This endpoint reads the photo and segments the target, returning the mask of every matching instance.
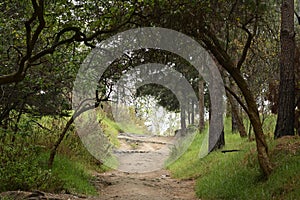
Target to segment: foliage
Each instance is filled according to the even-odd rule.
[[[2,148],[1,147],[0,168],[0,180],[1,184],[0,187],[0,191],[13,190],[17,190],[21,189],[24,190],[37,189],[43,186],[45,182],[49,181],[51,172],[42,168],[38,160],[37,160],[39,148],[31,145],[22,143],[17,144],[9,143],[4,144],[6,145],[1,144]],[[0,133],[3,134],[3,132]]]
[[[224,75],[233,77],[239,85],[244,95],[238,94],[242,102],[247,101],[247,106],[252,112],[252,123],[259,122],[258,109],[257,104],[263,104],[264,97],[268,90],[267,82],[273,78],[278,78],[276,72],[278,49],[278,1],[228,1],[224,0],[202,1],[161,1],[96,1],[62,0],[54,4],[50,1],[35,0],[29,1],[5,0],[0,3],[0,80],[1,90],[0,103],[1,151],[1,177],[4,182],[3,191],[6,187],[27,188],[45,187],[40,185],[41,180],[49,178],[47,182],[59,188],[64,187],[55,182],[64,178],[55,175],[53,179],[51,173],[41,166],[38,160],[41,151],[46,152],[51,148],[66,122],[66,118],[70,113],[72,99],[71,95],[72,85],[80,64],[95,44],[118,32],[132,28],[145,26],[170,28],[186,34],[192,37],[204,46],[227,71]],[[183,74],[196,90],[199,76],[184,60],[168,53],[169,61],[161,52],[155,53],[144,49],[133,53],[131,57],[125,54],[120,59],[113,62],[100,81],[101,96],[109,93],[113,83],[127,70],[139,64],[155,61],[170,65],[176,63],[175,69]],[[63,144],[59,149],[59,154],[71,155],[92,161],[71,128]],[[146,95],[156,95],[160,103],[171,110],[179,110],[176,100],[168,90],[150,85],[144,87]],[[112,143],[118,145],[116,136],[119,131],[126,131],[133,132],[131,125],[114,123],[109,119],[104,117],[101,122],[105,133],[110,138]],[[263,133],[260,129],[262,124],[255,125],[258,141],[264,141]],[[195,166],[191,160],[197,156],[192,146],[188,153],[194,152],[194,157],[181,157],[191,161],[190,169]],[[264,127],[268,134],[272,129],[272,124],[266,121]],[[246,175],[257,170],[255,164],[252,169],[240,175]],[[210,155],[211,160],[219,158],[217,152]],[[232,167],[238,158],[230,158],[233,162]],[[195,141],[202,141],[200,136]],[[71,188],[76,186],[66,184]],[[268,147],[262,142],[265,149]],[[219,180],[218,184],[224,183]],[[13,170],[8,168],[9,164]]]
[[[88,174],[90,169],[102,171],[100,163],[93,158],[82,145],[80,139],[75,135],[69,135],[60,147],[58,156],[54,163],[53,169],[49,170],[47,166],[47,161],[49,156],[48,149],[52,145],[51,140],[55,140],[55,133],[50,131],[49,127],[54,131],[60,132],[64,124],[64,120],[60,120],[48,117],[43,117],[42,119],[32,122],[28,116],[24,115],[20,122],[17,134],[4,130],[0,130],[0,164],[0,191],[15,190],[41,190],[51,192],[59,192],[66,191],[74,193],[92,194],[96,194],[95,189],[90,182],[92,177]]]

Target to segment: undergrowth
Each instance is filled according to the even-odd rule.
[[[25,114],[18,120],[17,129],[0,129],[0,192],[6,191],[19,190],[27,191],[40,190],[47,192],[52,192],[59,193],[63,192],[90,195],[96,195],[97,193],[95,188],[91,182],[92,177],[91,172],[95,171],[102,172],[110,169],[105,166],[98,160],[93,157],[84,146],[76,133],[74,126],[71,126],[64,139],[57,150],[53,166],[50,170],[47,164],[50,150],[64,128],[68,118],[58,117],[60,118],[45,116],[40,118]],[[117,136],[121,132],[143,133],[144,127],[139,127],[134,124],[124,124],[115,122],[105,113],[101,110],[97,111],[97,119],[105,136],[113,146],[118,146],[119,142]],[[85,113],[81,117],[85,118]]]

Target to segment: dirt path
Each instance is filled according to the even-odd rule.
[[[196,200],[194,192],[194,180],[178,180],[170,178],[169,172],[165,170],[160,170],[155,172],[138,174],[139,173],[126,173],[118,171],[114,171],[106,173],[96,175],[96,184],[100,193],[99,199],[108,200],[175,200]]]
[[[115,154],[118,158],[120,164],[117,170],[111,171],[104,173],[95,173],[93,183],[97,188],[99,193],[99,197],[87,197],[78,195],[56,194],[50,194],[38,192],[34,193],[22,192],[14,192],[8,193],[4,196],[9,196],[13,199],[45,199],[60,200],[75,199],[106,200],[196,200],[194,189],[194,180],[178,180],[171,178],[169,172],[166,170],[162,169],[165,159],[167,159],[170,152],[170,148],[174,143],[174,137],[169,137],[149,136],[126,134],[120,134],[119,139],[121,144],[119,149],[115,149]]]
[[[170,152],[170,148],[174,142],[174,137],[145,136],[141,135],[124,134],[119,136],[119,140],[121,144],[120,148],[116,152],[120,164],[118,170],[113,171],[100,174],[96,174],[96,185],[100,193],[100,199],[106,200],[110,199],[125,200],[192,200],[196,199],[194,192],[194,180],[180,180],[172,179],[168,171],[162,169],[165,159],[167,159]]]
[[[117,169],[119,171],[131,173],[140,173],[151,172],[159,170],[163,168],[166,160],[169,156],[170,150],[172,147],[174,141],[174,137],[166,137],[156,136],[142,135],[126,134],[122,134],[118,136],[120,144],[120,148],[116,149],[114,155],[117,157],[119,165]]]

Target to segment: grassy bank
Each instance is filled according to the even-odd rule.
[[[230,200],[235,199],[262,199],[296,199],[300,197],[300,137],[285,138],[274,141],[270,139],[270,156],[274,166],[274,171],[268,180],[264,180],[261,174],[257,160],[256,153],[255,142],[250,142],[246,139],[242,139],[236,134],[225,134],[226,144],[225,149],[236,149],[241,151],[226,153],[220,151],[216,151],[201,159],[199,157],[199,149],[204,137],[204,134],[198,134],[190,147],[180,159],[167,168],[171,170],[173,177],[184,179],[196,178],[196,186],[195,188],[197,196],[202,199],[226,199]]]
[[[0,192],[17,190],[26,191],[40,190],[45,192],[82,194],[87,195],[96,195],[97,191],[91,182],[92,177],[91,172],[98,171],[98,172],[107,170],[108,168],[104,166],[88,152],[77,135],[74,126],[71,126],[64,139],[57,150],[57,152],[52,169],[48,169],[47,163],[49,158],[49,153],[54,144],[58,139],[68,120],[67,117],[58,118],[47,116],[39,118],[23,114],[19,121],[17,131],[9,129],[0,129]],[[98,109],[97,119],[104,134],[113,145],[118,146],[119,142],[117,137],[119,132],[144,133],[144,127],[129,123],[125,124],[114,122],[109,115]]]

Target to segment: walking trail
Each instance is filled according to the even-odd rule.
[[[56,200],[75,199],[108,200],[196,200],[194,189],[194,180],[178,180],[171,177],[169,171],[163,169],[163,165],[170,152],[170,147],[174,142],[174,137],[147,136],[128,134],[122,134],[118,136],[121,144],[119,149],[115,150],[115,154],[119,161],[119,167],[115,170],[102,173],[95,173],[93,182],[98,190],[99,196],[95,197],[90,197],[77,195],[61,194],[51,194],[40,192],[35,192],[31,193],[25,192],[10,192],[12,193],[7,195],[14,198],[12,199],[49,199]]]
[[[99,198],[105,200],[111,199],[122,200],[192,200],[196,199],[194,192],[194,180],[179,180],[171,178],[170,173],[166,170],[162,169],[165,159],[168,157],[171,145],[175,137],[143,136],[127,134],[118,136],[121,142],[121,146],[116,153],[119,157],[120,167],[116,170],[100,174],[96,174],[96,184],[100,193]]]

